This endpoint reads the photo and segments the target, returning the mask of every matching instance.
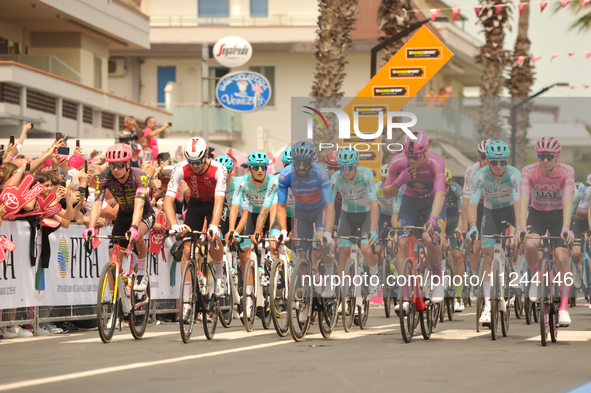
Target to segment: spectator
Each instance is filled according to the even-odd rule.
[[[432,107],[438,106],[437,105],[437,100],[435,90],[434,88],[431,88],[429,94],[426,95],[424,99],[424,102],[425,106]]]
[[[146,127],[143,132],[147,139],[146,143],[141,145],[148,148],[152,151],[153,157],[157,157],[159,152],[158,147],[156,136],[172,125],[172,123],[168,122],[161,127],[159,129],[157,123],[154,117],[147,117],[145,123],[146,123]]]
[[[438,93],[436,97],[438,99],[437,104],[439,106],[446,107],[447,100],[449,99],[449,95],[446,93],[446,89],[442,87],[441,89],[440,87],[439,94]]]

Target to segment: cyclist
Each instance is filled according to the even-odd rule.
[[[223,280],[223,248],[221,242],[221,234],[219,227],[223,210],[226,190],[227,171],[225,166],[220,163],[209,158],[209,151],[206,141],[199,137],[193,137],[187,143],[184,150],[184,156],[185,160],[174,166],[164,200],[164,211],[172,229],[178,233],[184,233],[188,231],[203,231],[205,220],[209,223],[208,233],[209,253],[214,263],[215,286],[214,291],[215,296],[219,297],[225,294],[225,280]],[[181,180],[184,180],[189,188],[190,196],[183,225],[178,223],[174,208],[174,202],[176,198]],[[181,263],[183,271],[190,254],[190,242],[185,242]],[[185,292],[188,301],[192,291],[191,282],[185,282]],[[185,320],[190,316],[190,304],[184,304],[183,316]]]
[[[119,143],[109,147],[104,157],[111,167],[99,175],[99,185],[89,219],[89,226],[83,233],[84,239],[88,241],[95,233],[95,228],[102,211],[105,195],[108,190],[119,204],[119,210],[112,229],[112,236],[126,236],[127,240],[119,242],[120,247],[118,260],[122,262],[124,251],[132,237],[136,243],[138,252],[138,272],[133,287],[134,291],[144,291],[148,283],[148,274],[146,268],[147,247],[143,237],[151,229],[155,222],[155,214],[150,202],[148,187],[148,175],[138,168],[131,168],[132,150],[128,144]],[[113,240],[109,246],[109,255],[111,258],[113,251]]]
[[[376,193],[376,188],[371,168],[359,167],[359,152],[351,147],[343,147],[338,152],[337,161],[340,167],[340,171],[335,173],[331,179],[332,194],[334,198],[339,191],[342,196],[342,212],[338,227],[338,236],[361,236],[361,252],[370,269],[370,276],[378,276],[377,256],[371,252],[370,245],[378,242],[377,229],[379,214],[379,208]],[[345,265],[351,254],[351,241],[344,239],[338,239],[339,271],[344,272]],[[379,280],[369,278],[369,298],[376,293]],[[372,238],[370,243],[367,239],[367,233]]]
[[[459,249],[457,240],[454,236],[455,229],[459,226],[458,222],[460,218],[462,197],[462,187],[458,184],[452,181],[452,174],[450,170],[445,168],[446,210],[446,236],[453,236],[449,240],[449,244],[451,248],[451,260],[454,276],[464,276],[465,269],[462,251]],[[464,306],[462,297],[463,281],[456,287],[454,310],[456,312],[460,312],[464,310]],[[446,238],[442,238],[442,244],[447,246],[448,242]]]
[[[328,172],[330,178],[332,178],[333,174],[340,170],[337,160],[338,150],[336,149],[331,149],[325,157],[326,168]],[[335,222],[338,225],[340,218],[342,207],[342,196],[340,192],[337,192],[336,198],[334,200],[335,218]]]
[[[482,195],[484,198],[484,210],[481,230],[483,235],[494,235],[502,233],[511,225],[522,228],[519,199],[519,190],[521,179],[521,175],[518,169],[507,164],[510,156],[510,150],[507,143],[497,140],[487,142],[486,155],[489,165],[478,170],[474,176],[470,201],[468,208],[468,217],[470,229],[467,235],[470,242],[473,235],[478,236],[479,232],[477,225],[477,209]],[[494,251],[495,240],[490,238],[482,239],[482,246],[484,258],[484,264],[483,293],[485,304],[479,320],[480,324],[490,324],[491,317],[490,286],[490,274]],[[493,280],[501,278],[494,277]],[[518,224],[514,225],[517,219]]]
[[[488,160],[486,156],[486,150],[487,144],[492,140],[488,139],[480,142],[477,148],[479,160],[467,168],[464,179],[463,195],[462,208],[460,218],[456,232],[456,236],[460,236],[464,237],[468,229],[468,208],[472,191],[473,181],[475,173],[482,168],[488,166]],[[470,253],[469,261],[472,272],[476,272],[481,254],[481,244],[480,240],[475,240],[473,243],[473,252]],[[484,197],[481,197],[477,208],[476,225],[477,228],[481,228],[484,209]]]
[[[577,289],[582,288],[582,250],[584,234],[589,228],[587,217],[588,213],[590,198],[591,194],[587,193],[588,187],[581,183],[575,183],[575,189],[573,197],[573,215],[572,219],[573,225],[573,230],[575,239],[572,245],[572,253],[573,283]]]
[[[332,236],[335,213],[329,177],[326,169],[316,162],[316,153],[313,145],[307,141],[299,141],[292,148],[292,164],[285,168],[279,176],[278,188],[277,219],[284,240],[288,233],[286,204],[289,189],[293,192],[295,203],[294,219],[292,224],[294,236],[298,238],[312,238],[315,230],[315,238],[319,240],[322,259],[325,264],[325,276],[331,276],[334,271],[334,260],[328,257],[327,250],[322,240],[325,239],[330,248],[335,245]],[[295,245],[300,257],[304,258],[306,254],[306,244],[296,241]],[[321,296],[330,297],[334,296],[334,288],[330,285],[326,285]]]
[[[378,223],[378,232],[383,230],[384,223],[390,224],[392,219],[393,205],[393,198],[385,198],[383,190],[383,186],[388,174],[389,164],[383,164],[380,169],[380,182],[376,185],[377,189],[377,196],[379,203],[379,211],[380,211]]]
[[[539,280],[544,279],[538,275],[540,258],[538,252],[540,241],[539,237],[549,231],[550,236],[560,236],[562,240],[554,241],[556,262],[562,281],[560,287],[561,298],[558,316],[558,326],[569,326],[571,322],[568,310],[568,302],[570,290],[570,286],[566,284],[565,277],[569,271],[569,251],[566,245],[572,243],[574,236],[573,232],[569,230],[572,213],[572,205],[575,171],[571,166],[557,162],[560,156],[561,146],[558,140],[553,137],[542,137],[536,142],[535,149],[539,161],[523,168],[520,192],[522,222],[526,222],[530,229],[520,228],[516,233],[516,240],[520,241],[519,232],[527,233],[524,252],[527,263],[534,277],[531,283],[529,296],[532,301],[537,301]],[[527,207],[531,196],[531,205],[528,212]]]
[[[224,207],[222,214],[220,227],[221,233],[225,235],[226,244],[228,244],[228,237],[230,236],[229,227],[229,212],[236,187],[241,181],[240,177],[233,176],[234,160],[230,157],[226,155],[223,155],[216,158],[215,160],[226,167],[227,173],[227,177],[226,182],[227,186]],[[238,217],[235,224],[235,228],[239,233],[243,231],[246,223],[248,203],[243,196],[241,208],[238,213]]]
[[[431,302],[440,303],[443,299],[443,286],[441,280],[441,264],[442,256],[441,247],[436,240],[444,225],[445,211],[445,176],[443,159],[435,153],[428,150],[429,138],[421,131],[412,131],[417,139],[410,139],[407,134],[403,140],[403,147],[404,153],[396,155],[391,161],[387,178],[383,188],[385,198],[391,198],[397,195],[401,187],[406,184],[400,205],[400,212],[398,218],[399,226],[419,226],[424,224],[425,230],[421,238],[427,250],[427,256],[433,275],[439,276],[440,280],[433,280],[434,287]],[[397,271],[402,272],[402,265],[408,254],[408,241],[409,231],[403,231],[401,228],[398,232],[398,252],[396,258]],[[405,301],[403,306],[406,313],[409,308],[409,303]],[[402,288],[407,297],[408,285]],[[429,216],[428,220],[421,219]]]

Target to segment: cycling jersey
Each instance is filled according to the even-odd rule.
[[[225,201],[228,206],[232,206],[232,201],[237,187],[241,181],[241,177],[234,176],[226,189]],[[238,217],[242,216],[242,209],[248,209],[248,202],[243,193],[242,202],[240,208],[238,212]]]
[[[352,184],[345,178],[341,171],[335,172],[331,178],[332,196],[334,200],[338,191],[342,196],[342,211],[350,213],[362,213],[370,211],[370,202],[377,200],[375,182],[373,178],[373,173],[371,169],[364,167],[358,167],[356,176]]]
[[[276,204],[278,199],[277,196],[279,177],[275,177],[273,181],[267,188],[267,192],[262,206],[270,209],[273,204]],[[286,205],[287,217],[293,218],[294,216],[295,203],[292,191],[289,188],[288,192],[287,201]]]
[[[179,185],[181,180],[185,180],[190,190],[191,198],[199,202],[215,202],[215,196],[225,196],[226,190],[227,169],[217,161],[211,160],[209,166],[205,172],[199,175],[195,174],[186,160],[174,166],[168,185],[166,195],[172,196],[176,198]]]
[[[581,187],[574,193],[573,198],[573,215],[579,210],[584,210],[588,209],[591,199],[591,187]]]
[[[482,166],[479,160],[467,168],[465,175],[464,185],[463,192],[463,199],[470,199],[472,192],[472,188],[474,176],[482,167]],[[483,204],[483,197],[480,198],[480,204]]]
[[[411,182],[407,183],[404,194],[411,197],[420,198],[434,197],[436,192],[445,191],[445,166],[442,158],[432,151],[428,151],[426,160],[422,166],[417,169],[415,179]],[[392,185],[402,171],[406,170],[409,166],[407,156],[403,153],[394,156],[390,164],[388,176],[384,186]]]
[[[139,198],[144,200],[144,212],[151,211],[150,199],[148,195],[148,177],[146,173],[137,168],[130,168],[128,180],[122,185],[113,175],[110,169],[103,172],[99,175],[99,188],[95,200],[103,203],[106,190],[109,190],[119,205],[119,212],[126,213],[133,213],[135,199]]]
[[[244,196],[248,202],[248,211],[251,213],[260,213],[262,208],[269,185],[272,184],[276,177],[272,175],[266,175],[261,187],[256,188],[250,174],[242,177],[241,180],[236,189],[232,201],[232,205],[240,205],[244,194]]]
[[[446,196],[446,214],[449,223],[450,218],[456,218],[456,223],[461,211],[462,203],[462,196],[463,198],[462,187],[458,184],[452,181],[449,192]]]
[[[563,208],[563,201],[565,197],[573,197],[574,189],[574,181],[575,171],[571,166],[561,163],[557,163],[553,172],[549,176],[543,175],[539,162],[523,167],[522,174],[520,192],[522,197],[531,197],[531,207],[540,211],[551,211],[558,210]]]
[[[376,192],[379,203],[380,212],[387,215],[392,215],[393,209],[393,199],[395,198],[385,198],[384,196],[383,187],[383,183],[381,180],[376,186]]]
[[[326,169],[318,163],[313,163],[308,178],[304,179],[298,178],[291,164],[284,168],[279,176],[278,188],[277,195],[279,204],[286,204],[288,192],[288,188],[292,190],[295,201],[295,205],[296,209],[312,210],[327,204],[333,203],[332,194],[330,184],[330,178]]]
[[[497,209],[510,206],[515,202],[519,200],[519,188],[521,177],[519,170],[512,166],[508,165],[498,185],[497,184],[488,166],[481,168],[475,175],[473,181],[472,193],[470,200],[470,205],[478,205],[482,194],[484,198],[484,207],[490,209]]]
[[[393,206],[393,214],[398,214],[400,213],[400,209],[402,198],[403,194],[404,196],[405,185],[402,185],[402,186],[399,191],[398,195],[392,198]]]

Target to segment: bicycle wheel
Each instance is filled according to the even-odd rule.
[[[393,289],[388,283],[388,279],[392,274],[390,266],[390,258],[386,256],[382,262],[382,294],[383,298],[384,310],[386,318],[390,318],[391,313],[392,297]],[[392,283],[392,279],[390,279],[390,283]]]
[[[242,300],[242,305],[244,326],[247,332],[253,331],[254,323],[256,318],[257,302],[256,286],[254,280],[258,280],[256,264],[254,259],[250,259],[246,265],[244,275],[244,294]],[[249,285],[252,289],[249,294]]]
[[[416,309],[416,303],[414,302],[415,290],[415,280],[409,279],[400,281],[407,287],[407,298],[405,301],[403,286],[400,287],[398,291],[398,303],[400,306],[398,315],[400,320],[401,332],[403,339],[406,343],[410,343],[413,335],[417,320]],[[413,275],[413,263],[411,259],[406,259],[403,264],[403,268],[400,274],[408,278]],[[409,312],[404,311],[404,302],[409,303]]]
[[[584,294],[587,299],[591,301],[591,261],[589,258],[585,258],[583,262],[584,264],[584,284]]]
[[[288,274],[286,274],[283,260],[279,259],[273,263],[270,282],[270,305],[273,322],[277,334],[281,337],[285,337],[289,329],[288,306],[288,294],[286,288],[286,282],[288,279]]]
[[[454,313],[455,309],[453,308],[455,307],[454,302],[454,298],[447,298],[446,301],[447,315],[449,320],[452,321],[453,321]]]
[[[509,330],[511,313],[510,304],[511,292],[511,288],[509,285],[509,271],[510,267],[507,262],[504,271],[504,281],[499,285],[503,285],[504,297],[498,301],[500,302],[504,302],[504,311],[500,309],[501,329],[503,337],[507,337]]]
[[[204,332],[208,340],[212,340],[215,334],[218,318],[220,312],[219,307],[219,299],[213,296],[215,285],[215,279],[213,275],[213,272],[209,264],[204,264],[202,268],[206,271],[203,272],[206,277],[205,291],[203,291],[200,287],[201,293],[205,292],[205,296],[201,294],[202,317]]]
[[[271,303],[270,278],[273,261],[269,259],[265,261],[263,277],[263,283],[259,286],[262,290],[263,299],[263,303],[262,308],[260,312],[260,316],[263,328],[266,330],[270,328],[272,316],[271,307],[270,305]]]
[[[335,297],[331,298],[321,298],[322,308],[323,310],[319,312],[319,325],[321,334],[325,338],[329,338],[337,325],[339,313],[338,311],[339,303],[340,296],[335,293]]]
[[[539,315],[541,339],[542,346],[547,346],[548,335],[550,328],[550,324],[551,306],[553,302],[551,298],[551,291],[546,282],[546,277],[548,277],[549,273],[550,262],[545,258],[540,265],[540,277],[539,292],[538,296],[540,305],[540,315]]]
[[[313,295],[312,276],[313,272],[310,263],[306,260],[302,259],[297,264],[289,281],[290,285],[288,303],[288,317],[291,334],[294,341],[299,342],[303,340],[309,328],[311,320]]]
[[[492,274],[490,287],[491,293],[490,292],[491,310],[491,336],[492,340],[497,340],[497,333],[499,329],[500,309],[500,304],[501,282],[499,261],[495,259],[492,263]]]
[[[223,269],[223,280],[226,280],[226,292],[225,296],[221,299],[219,299],[219,320],[224,328],[228,328],[232,325],[233,319],[233,307],[234,303],[233,290],[233,285],[231,275],[231,273],[226,270],[226,265],[224,262]]]
[[[149,318],[151,298],[151,287],[149,273],[148,276],[148,284],[145,291],[139,292],[133,291],[131,296],[132,302],[132,307],[130,315],[130,329],[132,334],[135,339],[141,339],[145,333]],[[136,274],[138,269],[136,264],[134,270]]]
[[[97,294],[97,316],[99,336],[104,343],[110,343],[116,327],[120,305],[119,299],[115,297],[114,290],[110,290],[110,285],[115,285],[116,267],[114,263],[107,263],[104,267],[101,274]]]
[[[449,281],[445,293],[445,307],[447,312],[447,316],[449,321],[453,321],[454,311],[454,304],[456,288],[453,282],[454,273],[453,268],[449,259],[446,262],[446,268],[444,276],[444,284],[446,280],[445,277],[449,277]],[[443,309],[442,312],[443,315]]]
[[[196,295],[195,291],[197,287],[196,272],[196,266],[194,261],[190,260],[185,264],[182,276],[180,289],[179,308],[179,324],[181,336],[184,343],[188,343],[192,333],[196,312]],[[188,309],[187,313],[183,312],[186,307]],[[187,283],[191,283],[191,285],[184,285]],[[190,291],[187,295],[186,291]],[[187,318],[185,320],[185,314]]]
[[[481,325],[479,321],[484,307],[483,285],[484,267],[484,263],[483,258],[480,258],[478,265],[477,270],[478,283],[476,289],[476,331],[480,332]]]
[[[346,264],[343,275],[342,294],[341,292],[342,317],[343,327],[345,332],[350,332],[355,316],[355,308],[356,304],[354,279],[356,275],[355,262],[353,259],[349,259]]]
[[[549,329],[551,340],[554,344],[557,340],[558,330],[558,313],[560,301],[560,289],[558,283],[553,281],[556,276],[557,278],[557,268],[555,263],[552,268],[552,272],[551,279],[549,277],[549,282],[551,290],[550,300],[552,301],[550,309],[549,324]]]

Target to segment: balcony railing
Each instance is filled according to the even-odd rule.
[[[81,74],[59,59],[50,55],[0,55],[0,61],[13,61],[38,69],[45,71],[50,73],[76,82],[81,83]]]
[[[414,101],[407,104],[402,110],[413,113],[417,116],[417,122],[413,129],[429,132],[441,132],[449,134],[457,138],[462,138],[472,143],[477,143],[480,139],[474,119],[468,115],[449,108],[441,107],[429,107],[425,106],[421,103]]]
[[[316,25],[318,18],[318,14],[312,14],[308,13],[296,14],[291,13],[289,14],[279,14],[268,16],[252,16],[248,15],[234,16],[204,16],[183,14],[179,15],[152,15],[150,18],[150,26],[155,27],[197,26],[219,25],[234,26],[307,26]]]

